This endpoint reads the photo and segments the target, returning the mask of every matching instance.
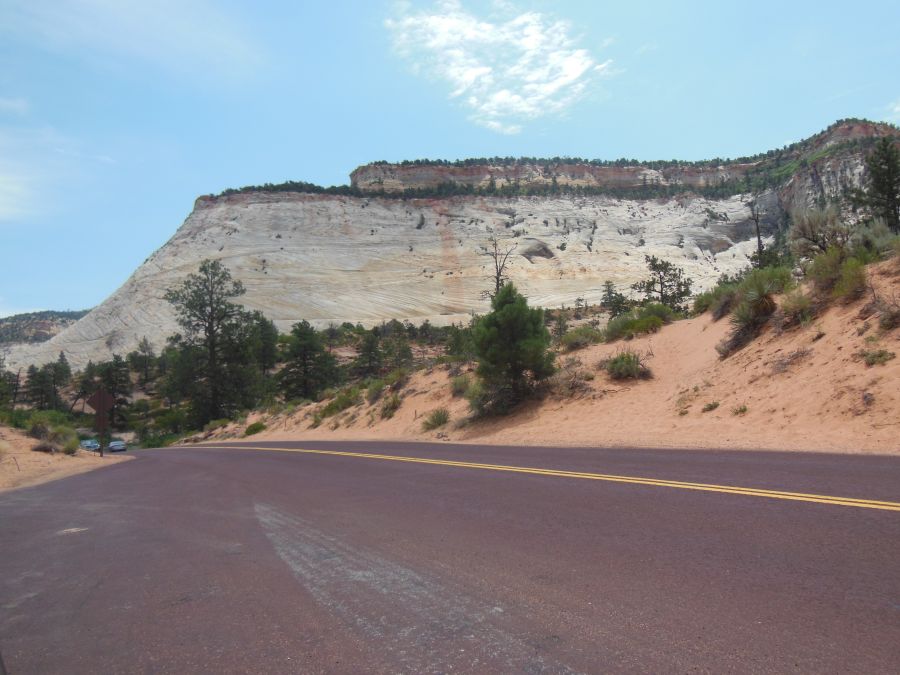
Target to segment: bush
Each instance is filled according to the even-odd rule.
[[[658,303],[651,303],[639,309],[616,317],[608,322],[604,335],[606,342],[612,342],[622,338],[630,339],[639,334],[656,332],[665,324],[670,322],[676,315],[671,309]]]
[[[46,439],[49,434],[49,429],[48,425],[42,422],[36,421],[31,423],[30,427],[28,431],[28,435],[33,438],[39,440]]]
[[[732,309],[738,297],[738,284],[725,284],[714,289],[714,296],[710,307],[714,321],[718,321],[729,313]]]
[[[784,315],[784,325],[794,325],[804,323],[811,320],[815,315],[815,311],[813,307],[812,299],[799,290],[797,290],[786,295],[782,301],[781,308]]]
[[[881,313],[879,320],[879,325],[882,330],[888,331],[900,325],[900,305],[895,304],[891,305],[882,302],[879,308]]]
[[[216,430],[224,427],[230,424],[231,420],[226,418],[221,419],[213,420],[204,425],[203,430],[204,432],[208,432]]]
[[[840,274],[832,292],[834,297],[845,302],[851,302],[861,297],[866,288],[866,277],[865,266],[862,261],[855,258],[850,258],[842,263],[840,270]]]
[[[644,319],[652,317],[658,318],[662,324],[668,324],[676,317],[676,313],[668,306],[654,302],[645,305],[639,309],[639,319]]]
[[[380,414],[382,419],[391,419],[401,404],[401,399],[396,392],[385,398],[382,403]]]
[[[445,408],[441,407],[432,411],[423,423],[422,427],[424,431],[430,431],[438,428],[448,423],[450,418],[449,411]]]
[[[572,351],[583,348],[591,344],[600,343],[603,339],[603,333],[599,330],[589,325],[583,325],[568,332],[560,338],[560,343],[566,351]]]
[[[468,375],[461,375],[451,379],[451,389],[453,397],[458,397],[464,395],[472,383]]]
[[[648,379],[652,377],[651,371],[643,364],[641,355],[636,352],[629,350],[623,350],[615,356],[605,361],[600,365],[605,369],[612,379],[618,380],[627,379]]]
[[[851,240],[854,256],[858,257],[863,251],[868,252],[880,257],[881,254],[889,253],[895,244],[900,244],[900,238],[893,234],[882,219],[877,219],[866,223],[856,228]]]
[[[888,361],[896,357],[895,353],[882,349],[878,350],[864,350],[859,353],[867,366],[883,365]]]
[[[470,406],[469,407],[473,414],[479,417],[494,415],[505,415],[516,405],[517,399],[509,386],[497,383],[486,383],[479,379],[475,379],[464,394]]]
[[[167,447],[173,444],[181,438],[181,434],[163,434],[159,435],[149,435],[141,439],[140,444],[140,448],[160,448]]]
[[[258,421],[251,424],[245,429],[244,436],[249,436],[254,435],[261,432],[266,429],[266,425],[262,421]]]
[[[369,404],[374,404],[378,399],[380,397],[385,385],[384,381],[380,379],[374,380],[369,383],[366,390],[366,399]]]
[[[713,401],[704,405],[701,412],[709,412],[717,409],[720,405],[718,401]]]
[[[737,416],[741,416],[745,414],[749,410],[745,403],[741,405],[732,408],[732,415]]]
[[[77,433],[73,428],[65,426],[58,426],[52,428],[47,436],[47,440],[66,454],[71,455],[75,454],[79,446],[79,441]]]
[[[807,276],[813,283],[814,288],[821,293],[830,292],[841,277],[841,268],[845,258],[843,249],[836,247],[831,247],[825,252],[815,257],[807,267],[806,272]]]
[[[321,413],[322,417],[327,417],[332,416],[350,407],[359,403],[361,397],[360,390],[356,387],[351,387],[340,391],[322,410]]]

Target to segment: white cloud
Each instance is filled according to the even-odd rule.
[[[156,0],[149,2],[134,0],[58,0],[51,2],[32,0],[9,0],[0,5],[0,31],[7,31],[45,48],[89,56],[116,68],[123,56],[136,58],[173,71],[195,75],[243,75],[255,69],[262,61],[261,51],[245,34],[237,19],[229,16],[217,5],[207,0]]]
[[[4,114],[9,113],[19,115],[25,115],[29,110],[29,105],[26,99],[19,97],[14,98],[0,97],[0,114]]]
[[[534,12],[517,13],[509,2],[496,3],[495,7],[510,17],[497,20],[482,19],[464,10],[458,0],[443,0],[430,11],[412,11],[407,3],[398,10],[398,17],[384,22],[392,35],[395,50],[411,63],[413,72],[445,81],[450,85],[450,96],[471,111],[470,120],[500,133],[513,134],[520,132],[526,122],[543,116],[560,114],[582,96],[596,77],[611,74],[611,60],[600,63],[586,50],[577,47],[569,23]]]

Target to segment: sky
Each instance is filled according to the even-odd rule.
[[[237,1],[223,0],[0,0],[0,316],[40,309],[81,309],[99,304],[178,229],[198,196],[250,184],[299,180],[326,185],[345,184],[355,166],[377,160],[498,156],[552,156],[692,160],[755,154],[805,138],[841,118],[858,117],[900,123],[900,4],[896,0],[844,2],[614,2],[562,0],[422,0]]]

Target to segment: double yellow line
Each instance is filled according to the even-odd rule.
[[[273,451],[315,455],[322,455],[423,464],[514,473],[623,483],[709,492],[714,492],[757,497],[892,511],[900,511],[900,502],[862,499],[723,485],[676,481],[629,476],[503,465],[414,457],[339,451],[257,446],[223,446],[203,445],[192,447],[212,449]]]

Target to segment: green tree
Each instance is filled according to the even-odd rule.
[[[326,350],[320,335],[307,321],[301,321],[293,326],[290,336],[284,368],[279,372],[279,385],[286,399],[314,399],[324,389],[338,381],[338,372],[335,357]]]
[[[900,234],[900,150],[898,150],[896,138],[881,138],[877,142],[872,152],[866,159],[868,174],[868,184],[864,190],[859,190],[854,193],[854,202],[869,209],[874,217],[883,219],[893,233]]]
[[[557,310],[555,319],[553,322],[553,336],[558,340],[564,336],[568,330],[568,311],[564,304]]]
[[[222,361],[225,344],[223,334],[240,316],[243,308],[230,300],[244,294],[245,290],[241,282],[233,280],[228,269],[218,261],[204,260],[200,265],[198,273],[189,275],[180,287],[168,290],[164,298],[174,306],[178,323],[186,332],[183,341],[185,345],[201,347],[203,360],[198,369],[202,379],[203,391],[197,391],[202,401],[198,411],[198,422],[224,417],[226,398],[232,398],[233,391],[227,391],[227,373]]]
[[[359,351],[353,366],[356,373],[363,377],[378,375],[382,367],[383,359],[383,355],[378,334],[373,330],[365,332],[360,343]]]
[[[544,322],[543,310],[528,307],[525,297],[520,294],[512,283],[505,283],[492,300],[492,311],[480,319],[474,327],[472,337],[478,365],[477,372],[494,394],[501,409],[506,402],[514,403],[522,399],[530,390],[534,383],[544,379],[553,373],[553,354],[548,349],[551,339]]]
[[[684,270],[667,261],[659,259],[655,256],[644,256],[650,274],[649,278],[632,285],[632,289],[643,294],[646,302],[659,302],[677,312],[686,311],[685,303],[691,294],[692,280],[684,276]]]
[[[146,386],[150,379],[150,375],[152,367],[156,359],[155,353],[152,345],[145,335],[139,342],[138,349],[129,353],[127,357],[131,369],[138,374],[142,385]]]
[[[628,311],[629,307],[629,302],[625,295],[617,291],[612,281],[606,280],[603,286],[603,292],[601,300],[601,306],[610,316],[610,318],[614,318]]]

